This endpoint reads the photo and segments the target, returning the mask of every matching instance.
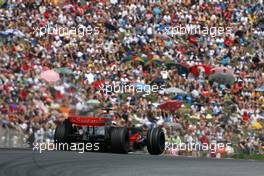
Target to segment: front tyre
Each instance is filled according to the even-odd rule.
[[[165,136],[164,132],[161,128],[157,127],[159,128],[154,128],[149,130],[147,136],[147,146],[148,152],[152,155],[159,155],[163,153],[165,149]]]
[[[112,128],[110,132],[110,142],[111,152],[116,153],[122,153],[127,154],[129,149],[129,135],[128,130],[127,128],[119,127],[114,127],[116,128]]]

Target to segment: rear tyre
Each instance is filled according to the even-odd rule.
[[[165,136],[164,131],[160,128],[153,128],[148,131],[147,138],[147,148],[148,152],[152,155],[159,155],[163,153],[165,149]]]
[[[56,130],[55,128],[55,133],[54,138],[55,142],[65,142],[66,140],[66,135],[67,137],[66,132],[66,128],[64,123],[57,125]]]
[[[69,138],[69,134],[71,134],[73,130],[73,128],[68,119],[67,119],[61,124],[57,125],[56,130],[55,128],[54,140],[57,145],[57,149],[62,150],[69,150],[68,146],[67,148],[66,145],[61,145],[63,144],[67,144],[65,143],[69,144],[70,142]]]
[[[110,134],[110,142],[111,152],[116,153],[122,153],[127,154],[129,149],[129,136],[128,129],[126,128],[118,127],[114,127],[116,128],[112,128]]]

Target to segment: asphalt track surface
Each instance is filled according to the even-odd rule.
[[[69,176],[124,176],[128,175],[135,176],[163,176],[167,175],[172,176],[264,176],[264,162],[258,161],[230,160],[226,159],[221,160],[213,159],[180,157],[164,156],[153,156],[145,154],[130,154],[126,155],[106,153],[94,153],[88,152],[80,154],[80,153],[73,151],[69,152],[65,151],[45,151],[44,153],[34,152],[31,150],[18,150],[0,149],[0,176]]]

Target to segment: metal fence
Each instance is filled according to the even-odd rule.
[[[5,128],[1,127],[0,128],[0,147],[3,148],[22,148],[29,147],[29,145],[27,141],[28,136],[24,134],[17,130],[13,129],[10,129],[7,125]]]

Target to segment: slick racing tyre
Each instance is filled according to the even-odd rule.
[[[148,152],[152,155],[158,155],[163,153],[165,149],[165,136],[164,131],[160,128],[153,128],[148,131],[147,138],[147,146]]]
[[[129,135],[128,130],[127,128],[119,127],[115,127],[111,129],[110,136],[110,142],[111,152],[116,153],[122,153],[127,154],[129,149]]]
[[[55,133],[54,138],[55,142],[60,143],[65,143],[70,141],[68,139],[69,135],[70,134],[71,134],[73,130],[73,128],[71,124],[67,118],[63,123],[58,125],[55,130]]]

